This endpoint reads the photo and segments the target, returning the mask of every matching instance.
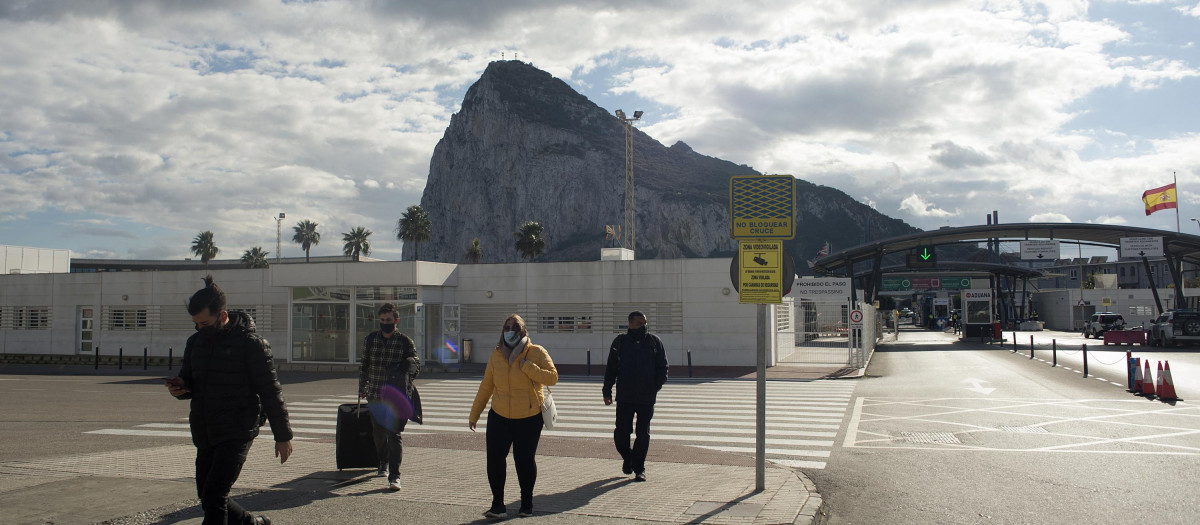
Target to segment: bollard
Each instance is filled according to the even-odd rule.
[[[1053,340],[1052,341],[1052,354],[1053,356],[1052,367],[1056,367],[1057,365],[1057,358],[1056,339],[1055,339]]]
[[[584,375],[591,376],[591,351],[588,347],[586,355],[586,374]]]
[[[173,347],[169,347],[168,358],[168,370],[172,370],[173,362]]]
[[[1018,351],[1018,344],[1016,336],[1017,335],[1015,331],[1012,333],[1013,341],[1014,345],[1013,350],[1014,353]]]
[[[1035,350],[1034,343],[1034,337],[1032,334],[1030,337],[1030,360],[1034,359],[1034,354]]]
[[[1087,350],[1087,346],[1088,345],[1084,344],[1082,349],[1083,357],[1083,377],[1086,378],[1088,377],[1088,369]]]
[[[148,368],[148,347],[144,347],[143,358],[143,370],[147,370]]]
[[[95,359],[94,360],[94,370],[98,370],[99,366],[100,348],[98,345],[94,350],[95,354],[94,355]]]
[[[123,367],[123,347],[119,347],[118,362],[118,366],[119,370],[124,368]]]
[[[692,357],[691,350],[689,349],[687,350],[688,370],[688,377],[692,377],[693,372],[692,371]]]
[[[1132,360],[1131,351],[1127,350],[1126,355],[1126,360],[1127,382],[1128,387],[1129,391],[1133,392],[1134,378],[1132,368]]]

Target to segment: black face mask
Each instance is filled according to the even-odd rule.
[[[208,338],[212,338],[218,335],[220,331],[220,329],[214,326],[208,326],[202,327],[197,324],[196,327],[196,331],[202,336]]]
[[[382,332],[386,334],[390,334],[394,331],[396,324],[394,323],[387,324],[383,323],[380,323],[380,327]]]
[[[644,336],[648,329],[644,326],[641,327],[636,329],[630,328],[627,329],[627,334],[631,336],[638,337]]]

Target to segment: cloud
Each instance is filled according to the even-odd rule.
[[[466,92],[490,60],[515,54],[569,83],[609,109],[638,106],[648,112],[640,128],[665,145],[682,140],[702,154],[835,187],[883,210],[901,210],[918,227],[944,226],[952,216],[975,222],[994,208],[1011,217],[1037,216],[1051,209],[1065,217],[1137,217],[1132,224],[1168,226],[1161,215],[1142,219],[1136,198],[1147,184],[1177,170],[1183,188],[1200,178],[1200,136],[1190,128],[1149,130],[1118,121],[1110,108],[1089,106],[1089,96],[1103,89],[1122,102],[1138,91],[1157,105],[1137,110],[1188,111],[1190,100],[1157,99],[1174,89],[1190,94],[1199,73],[1188,50],[1195,36],[1147,16],[1145,7],[1117,10],[1110,16],[1090,15],[1087,3],[1008,4],[933,0],[926,2],[792,2],[773,0],[744,5],[708,0],[657,3],[518,0],[511,2],[280,2],[269,0],[195,2],[45,1],[0,3],[0,116],[0,222],[30,229],[37,213],[53,212],[110,222],[76,236],[87,249],[114,242],[114,255],[186,256],[186,242],[201,229],[214,229],[225,254],[274,241],[275,214],[287,211],[288,221],[317,220],[327,238],[359,225],[381,233],[393,229],[397,210],[421,200],[432,152]],[[163,230],[134,240],[110,235],[148,225]],[[376,253],[398,253],[399,243],[383,235]],[[1175,7],[1180,13],[1200,17],[1200,5]],[[314,254],[338,253],[340,247],[326,241]],[[1087,130],[1069,127],[1081,115],[1089,115]]]
[[[1057,212],[1045,212],[1043,213],[1035,214],[1029,218],[1029,222],[1057,222],[1068,223],[1072,222],[1068,216]]]
[[[907,211],[919,217],[947,217],[957,215],[957,212],[951,212],[934,207],[933,205],[924,201],[921,197],[916,194],[912,194],[901,202],[899,209],[901,211]]]

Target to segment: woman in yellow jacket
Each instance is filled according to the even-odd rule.
[[[532,516],[532,496],[537,474],[535,456],[543,425],[541,407],[544,397],[543,386],[555,385],[558,380],[558,373],[546,349],[530,342],[525,322],[519,315],[513,314],[506,319],[500,340],[489,359],[469,416],[469,428],[474,432],[481,414],[490,399],[491,403],[486,430],[487,474],[493,497],[491,508],[483,514],[489,518],[507,518],[507,512],[503,496],[507,467],[506,460],[511,446],[521,494],[520,516]]]

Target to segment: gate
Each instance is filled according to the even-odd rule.
[[[851,308],[849,300],[842,298],[824,303],[805,298],[797,298],[792,310],[794,317],[793,322],[795,338],[794,348],[788,353],[781,351],[778,363],[783,364],[804,364],[847,365],[851,364],[851,351],[848,314]]]

